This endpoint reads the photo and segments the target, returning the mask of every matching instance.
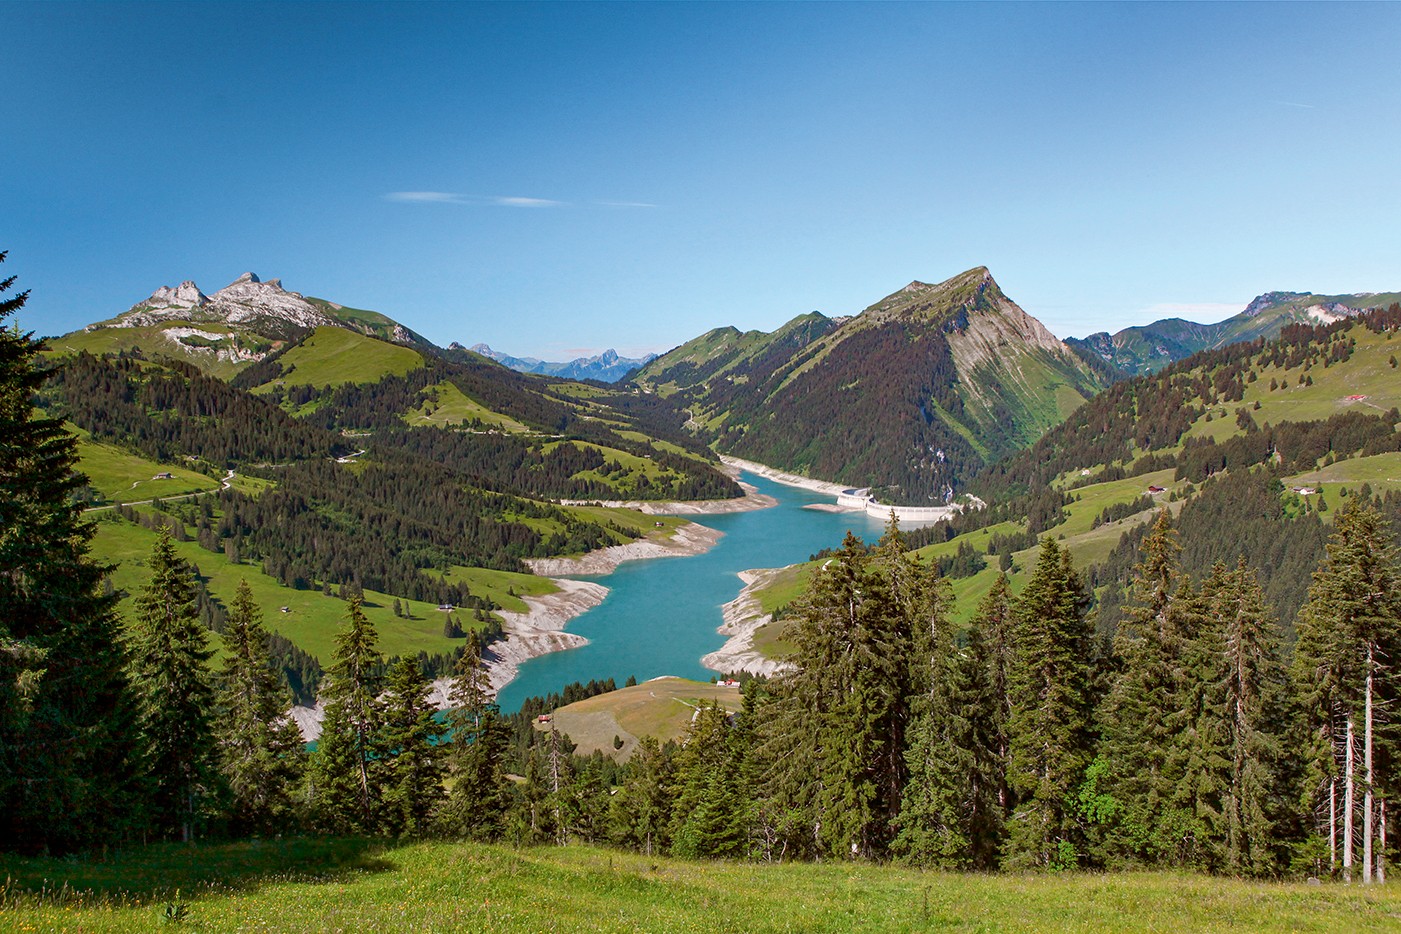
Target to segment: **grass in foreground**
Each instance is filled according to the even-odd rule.
[[[144,931],[159,927],[173,905],[184,905],[182,927],[195,931],[259,930],[555,932],[614,931],[685,932],[1130,931],[1385,931],[1401,926],[1401,896],[1397,889],[1262,883],[1163,873],[981,876],[948,874],[860,864],[764,864],[681,861],[589,847],[514,849],[508,847],[439,843],[383,846],[356,840],[289,840],[207,847],[155,846],[96,864],[0,858],[0,871],[10,879],[0,895],[0,928],[15,931]]]

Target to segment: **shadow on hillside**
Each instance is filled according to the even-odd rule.
[[[394,846],[381,839],[299,837],[208,845],[158,844],[84,858],[28,858],[0,854],[0,877],[5,877],[3,901],[35,899],[48,903],[72,900],[87,902],[148,902],[178,897],[182,899],[215,893],[248,892],[270,883],[328,883],[342,881],[347,875],[391,871],[398,867],[386,857]]]

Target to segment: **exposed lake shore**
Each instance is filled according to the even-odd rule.
[[[756,632],[773,619],[772,615],[765,613],[757,596],[784,568],[755,569],[738,572],[738,576],[744,585],[737,597],[722,606],[723,623],[716,631],[729,638],[721,648],[704,656],[701,661],[704,666],[721,673],[745,671],[757,675],[773,675],[786,668],[786,664],[766,657],[754,647],[753,640]]]
[[[681,557],[700,554],[710,549],[722,536],[721,532],[693,523],[680,526],[669,538],[649,538],[596,550],[577,557],[528,559],[526,563],[534,573],[548,577],[599,576],[609,574],[625,561],[664,557]]]

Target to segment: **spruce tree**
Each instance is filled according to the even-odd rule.
[[[964,668],[967,685],[970,754],[968,831],[970,866],[980,870],[995,869],[999,861],[1007,816],[1014,803],[1006,780],[1009,751],[1008,727],[1011,710],[1009,675],[1014,663],[1012,599],[1006,576],[1001,574],[981,602],[970,625]]]
[[[169,527],[162,527],[148,563],[151,579],[136,598],[135,619],[129,633],[130,678],[138,699],[139,729],[145,754],[145,774],[149,796],[149,823],[158,836],[177,835],[181,841],[192,841],[204,808],[216,792],[217,760],[212,727],[214,691],[208,664],[212,654],[203,625],[199,622],[191,567],[174,552]]]
[[[1113,640],[1120,670],[1100,711],[1102,773],[1096,788],[1114,802],[1101,804],[1106,839],[1101,844],[1102,859],[1110,866],[1173,864],[1179,859],[1184,839],[1195,839],[1195,816],[1174,806],[1174,796],[1183,777],[1182,758],[1173,754],[1183,730],[1193,725],[1187,706],[1183,658],[1190,640],[1190,594],[1176,568],[1180,548],[1168,511],[1163,509],[1141,547],[1142,559],[1134,571],[1124,617]]]
[[[325,716],[317,749],[310,761],[315,813],[323,829],[340,833],[370,833],[377,829],[382,757],[378,742],[381,714],[377,700],[381,679],[376,675],[382,663],[374,628],[364,614],[359,597],[352,597],[348,605],[345,628],[336,635],[334,661],[324,682]]]
[[[1401,589],[1393,537],[1381,516],[1359,496],[1351,496],[1337,514],[1324,561],[1315,574],[1298,624],[1299,638],[1293,663],[1311,743],[1305,800],[1315,815],[1320,834],[1327,842],[1329,868],[1351,881],[1357,857],[1361,856],[1364,883],[1384,873],[1384,848],[1378,845],[1394,780],[1387,766],[1393,759],[1395,744],[1383,714],[1397,701],[1398,685],[1393,660],[1401,649]],[[1360,835],[1363,853],[1354,851]]]
[[[709,857],[731,857],[743,855],[746,839],[745,810],[739,786],[741,764],[731,741],[727,715],[716,703],[704,703],[698,710],[689,727],[676,761],[676,790],[670,831],[672,853],[686,858]]]
[[[790,854],[884,857],[897,826],[905,766],[903,744],[911,685],[912,624],[891,597],[890,584],[859,539],[848,533],[841,551],[815,573],[808,592],[792,606],[795,667],[777,680],[774,699],[756,739],[761,833],[778,841],[781,851]]]
[[[1292,729],[1293,700],[1285,669],[1279,658],[1280,634],[1257,579],[1242,557],[1232,572],[1218,564],[1202,588],[1203,623],[1192,655],[1193,669],[1204,688],[1203,701],[1194,733],[1199,748],[1183,784],[1207,827],[1203,844],[1210,857],[1204,867],[1234,875],[1271,875],[1281,869],[1289,836],[1291,760],[1286,744]]]
[[[48,375],[38,367],[43,344],[5,322],[25,305],[29,292],[12,293],[16,277],[0,278],[0,569],[0,733],[0,848],[59,853],[119,840],[131,830],[141,796],[136,789],[135,702],[127,686],[115,597],[105,586],[106,568],[91,559],[88,549],[96,527],[82,519],[82,506],[76,495],[86,482],[76,471],[77,446],[59,418],[35,416],[34,397]]]
[[[899,834],[894,851],[915,863],[960,869],[971,864],[970,832],[973,766],[970,673],[957,646],[947,610],[948,602],[941,581],[929,590],[935,596],[932,607],[923,600],[911,608],[922,616],[918,641],[924,661],[918,682],[924,689],[913,701],[914,719],[905,753],[909,777],[901,802]]]
[[[483,841],[498,840],[504,832],[509,800],[504,764],[509,740],[507,729],[491,696],[488,676],[481,664],[479,641],[474,633],[457,664],[450,696],[452,707],[448,715],[448,723],[451,733],[451,749],[448,763],[453,781],[444,816],[444,827],[449,833]]]
[[[221,771],[230,794],[230,824],[238,834],[269,834],[283,831],[294,824],[293,789],[300,778],[304,749],[299,730],[287,714],[293,700],[268,656],[268,636],[247,581],[241,579],[227,616],[223,637],[227,653],[219,680],[219,710],[215,725]]]
[[[675,768],[672,757],[665,752],[654,737],[645,736],[640,738],[628,763],[627,776],[621,789],[611,798],[610,815],[612,828],[611,839],[616,844],[630,847],[649,855],[670,850],[669,826],[671,822]]]
[[[429,686],[414,658],[402,658],[390,671],[382,704],[382,725],[379,746],[384,755],[382,784],[383,792],[382,823],[391,835],[418,838],[426,833],[434,821],[444,796],[443,781],[445,770],[441,748],[433,743],[439,732],[434,706],[428,701]]]
[[[1086,620],[1086,596],[1069,554],[1048,537],[1043,539],[1035,570],[1015,605],[1016,661],[1009,675],[1009,691],[1012,701],[1009,721],[1008,783],[1018,802],[1008,821],[1008,836],[1002,864],[1008,868],[1068,868],[1077,865],[1083,853],[1083,837],[1073,797],[1084,777],[1092,749],[1090,681],[1091,629]]]

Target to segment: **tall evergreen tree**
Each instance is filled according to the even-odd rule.
[[[444,816],[445,828],[451,833],[479,840],[496,840],[504,833],[509,800],[504,764],[509,740],[508,731],[490,694],[490,683],[485,669],[481,666],[480,643],[474,633],[456,666],[450,697],[452,707],[447,718],[452,737],[449,765],[453,781]]]
[[[218,771],[212,724],[214,690],[208,664],[212,654],[204,627],[199,621],[191,566],[175,554],[169,527],[162,527],[148,563],[151,579],[137,597],[135,618],[128,639],[132,685],[137,694],[152,829],[160,836],[175,835],[190,842],[203,815],[202,808],[215,793]]]
[[[1204,689],[1195,735],[1199,749],[1183,782],[1206,825],[1202,849],[1209,851],[1205,867],[1235,875],[1270,875],[1282,868],[1288,833],[1290,759],[1285,746],[1291,731],[1293,703],[1286,672],[1279,658],[1280,634],[1257,578],[1242,558],[1231,572],[1219,564],[1202,587],[1203,621],[1191,659],[1193,670]]]
[[[348,604],[345,628],[336,636],[334,660],[323,689],[325,716],[317,749],[310,761],[315,810],[320,824],[329,831],[345,833],[370,833],[376,829],[381,795],[379,770],[383,760],[378,744],[381,714],[377,699],[381,680],[376,674],[382,664],[374,628],[363,612],[360,599],[354,596]]]
[[[1009,747],[1008,727],[1011,711],[1009,679],[1014,660],[1012,600],[1006,576],[1001,573],[979,606],[970,626],[964,667],[968,690],[967,710],[971,758],[968,827],[970,866],[980,870],[996,869],[1000,856],[1007,817],[1014,803],[1007,782]]]
[[[1395,744],[1382,713],[1398,699],[1397,675],[1392,661],[1401,646],[1401,591],[1394,540],[1387,525],[1374,508],[1353,495],[1337,513],[1325,560],[1315,574],[1298,624],[1299,636],[1294,665],[1311,742],[1306,797],[1329,848],[1329,867],[1351,881],[1357,857],[1356,845],[1360,830],[1363,882],[1371,882],[1379,867],[1384,874],[1383,851],[1377,845],[1394,779],[1385,765],[1393,761]]]
[[[1018,802],[1009,819],[1003,865],[1009,868],[1063,868],[1077,865],[1083,852],[1083,835],[1073,795],[1082,781],[1091,758],[1092,744],[1090,682],[1091,629],[1086,618],[1086,596],[1069,554],[1048,537],[1043,539],[1036,566],[1015,607],[1016,658],[1008,683],[1012,702],[1009,723],[1008,783]]]
[[[227,653],[219,680],[219,712],[214,725],[221,770],[230,795],[231,827],[239,834],[265,834],[283,831],[292,823],[295,810],[292,795],[303,765],[302,738],[296,725],[287,714],[293,700],[270,659],[267,646],[268,636],[246,579],[240,581],[227,616],[223,637]]]
[[[622,787],[611,800],[612,839],[614,843],[634,848],[648,855],[669,850],[670,846],[669,826],[671,822],[675,768],[673,760],[652,736],[643,736],[639,741],[628,764],[627,776]]]
[[[700,707],[690,725],[676,761],[676,790],[670,834],[673,854],[689,858],[712,856],[731,857],[743,855],[746,839],[745,809],[739,786],[741,763],[734,746],[726,712],[717,704],[707,703]]]
[[[899,854],[917,863],[955,868],[971,865],[972,851],[970,842],[973,788],[972,690],[969,671],[956,643],[942,581],[927,590],[933,601],[920,601],[912,607],[920,616],[919,639],[923,669],[917,681],[924,689],[914,700],[914,719],[906,752],[909,779],[901,801],[899,836],[895,848]]]
[[[130,830],[137,802],[134,702],[127,685],[114,595],[102,593],[106,569],[87,554],[95,527],[84,521],[77,495],[85,480],[77,471],[76,443],[59,418],[36,417],[33,399],[47,375],[37,368],[42,343],[4,323],[24,306],[29,292],[12,293],[16,277],[0,278],[0,804],[0,847],[37,852],[63,852],[119,838]]]
[[[1187,709],[1184,657],[1190,642],[1191,595],[1176,567],[1180,549],[1168,510],[1162,510],[1141,547],[1142,560],[1134,571],[1124,617],[1113,640],[1120,670],[1100,711],[1102,773],[1097,787],[1113,804],[1103,809],[1105,838],[1100,851],[1107,865],[1172,864],[1180,861],[1186,842],[1197,838],[1195,816],[1175,805],[1175,795],[1183,777],[1183,759],[1173,753],[1184,730],[1194,725]]]
[[[914,637],[912,622],[891,597],[890,581],[859,539],[849,533],[840,552],[815,573],[808,593],[794,603],[794,669],[779,678],[768,715],[756,739],[763,834],[775,838],[782,853],[794,854],[884,857],[897,826],[905,768],[903,739],[908,723]],[[929,600],[913,598],[916,605],[927,605]]]
[[[445,771],[441,748],[433,743],[439,732],[434,706],[428,701],[429,686],[416,660],[402,657],[390,672],[382,702],[382,724],[379,745],[384,757],[382,783],[382,822],[390,834],[415,838],[424,835],[433,823],[445,794],[442,783]]]

